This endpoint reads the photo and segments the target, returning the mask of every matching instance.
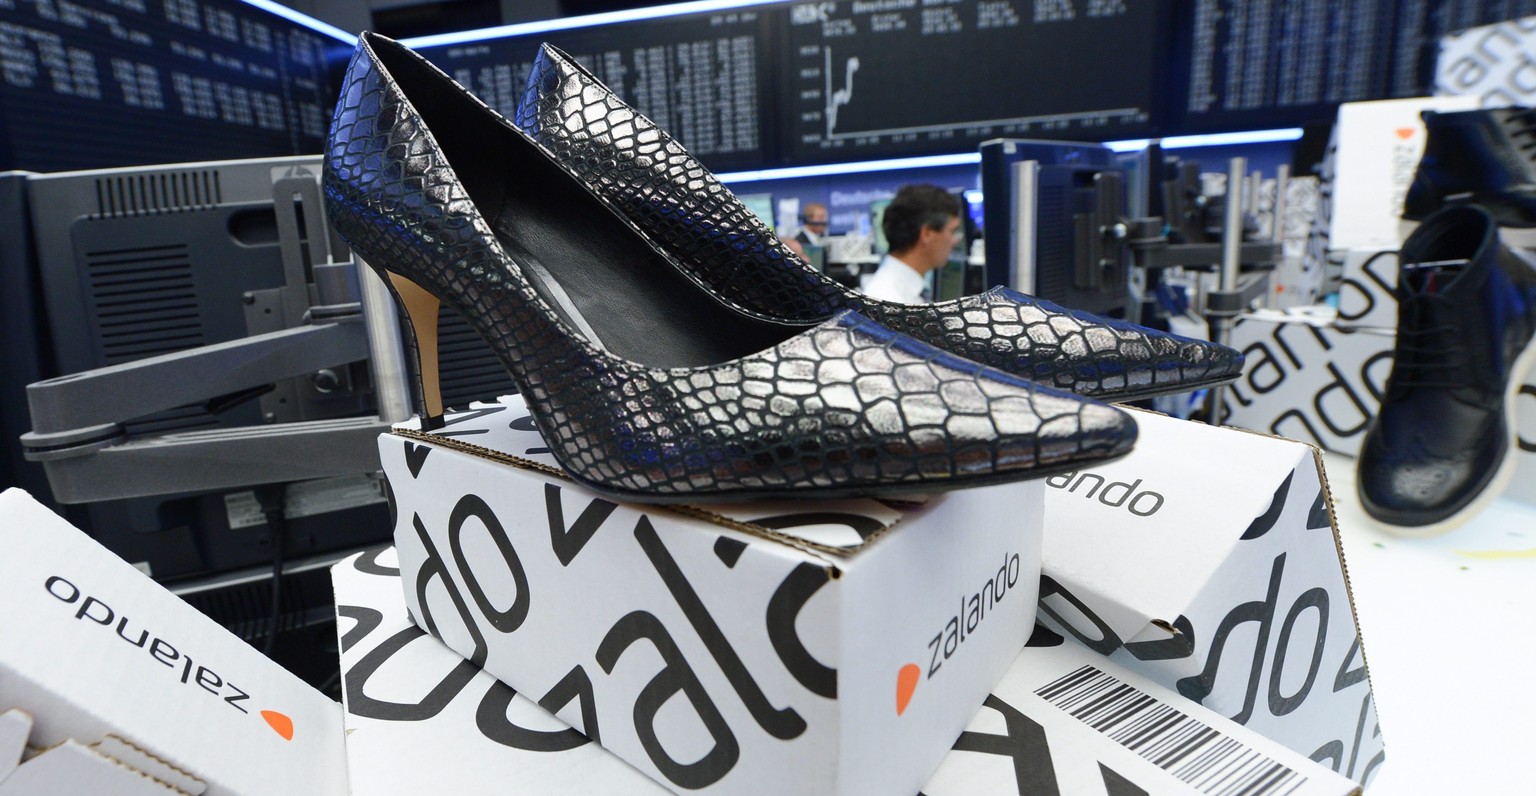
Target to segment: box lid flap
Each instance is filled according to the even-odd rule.
[[[1069,594],[1086,593],[1097,595],[1096,610],[1109,606],[1098,615],[1122,639],[1140,638],[1146,632],[1166,639],[1170,634],[1166,628],[1153,632],[1148,626],[1170,627],[1247,534],[1255,534],[1280,506],[1297,462],[1313,460],[1312,449],[1300,443],[1230,428],[1220,428],[1137,410],[1139,437],[1135,450],[1126,457],[1092,469],[1047,478],[1044,572]]]
[[[661,506],[655,507],[739,530],[763,538],[834,554],[851,554],[900,521],[906,511],[913,510],[927,502],[926,496],[904,494],[901,501],[888,502],[867,498],[816,500],[815,511],[806,511],[806,503],[783,501],[756,501]],[[476,402],[467,409],[445,415],[445,427],[426,435],[420,431],[418,418],[395,425],[395,434],[415,443],[433,444],[508,465],[570,480],[537,431],[521,395],[507,395],[494,402]]]

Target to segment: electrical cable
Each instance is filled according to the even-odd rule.
[[[266,636],[262,650],[264,655],[271,656],[281,617],[281,596],[282,570],[285,554],[286,521],[284,516],[285,502],[285,484],[273,484],[257,486],[253,490],[264,514],[273,549],[273,568],[271,586],[272,601],[269,620],[266,626]]]

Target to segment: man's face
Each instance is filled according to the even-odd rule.
[[[942,228],[923,227],[919,247],[929,268],[937,268],[945,264],[958,239],[961,221],[958,216],[951,216]]]
[[[817,207],[815,208],[809,208],[806,210],[802,224],[806,229],[815,234],[826,234],[828,225],[828,215],[826,210],[822,208]]]

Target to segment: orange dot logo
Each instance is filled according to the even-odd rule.
[[[920,668],[915,664],[909,663],[902,667],[898,672],[896,688],[896,711],[899,717],[904,712],[911,700],[919,681],[920,675]]]
[[[1412,137],[1416,131],[1411,127],[1405,127],[1401,128],[1397,128],[1395,132],[1400,139],[1406,140]]]
[[[282,713],[268,710],[261,710],[260,715],[273,730],[285,740],[291,741],[294,733],[292,718]]]

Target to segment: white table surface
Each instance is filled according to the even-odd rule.
[[[1536,794],[1536,508],[1501,499],[1464,526],[1433,539],[1399,539],[1379,529],[1361,510],[1355,492],[1354,459],[1325,453],[1325,468],[1331,487],[1387,757],[1368,791],[1368,796],[1397,796],[1401,794]]]

